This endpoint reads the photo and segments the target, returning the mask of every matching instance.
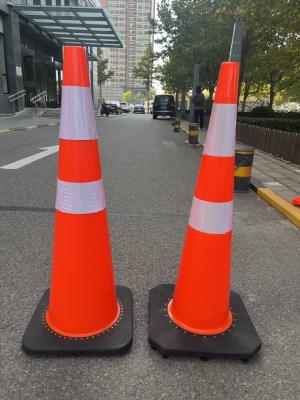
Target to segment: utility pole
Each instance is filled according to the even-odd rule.
[[[233,30],[231,46],[230,50],[229,61],[236,62],[241,62],[242,50],[242,44],[244,32],[244,23],[239,21],[238,21],[236,22],[235,22]]]

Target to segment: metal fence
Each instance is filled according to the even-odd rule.
[[[237,123],[237,141],[268,153],[287,161],[300,165],[300,132],[290,132],[271,129],[243,123]],[[205,116],[204,123],[206,128],[208,127],[209,117]]]

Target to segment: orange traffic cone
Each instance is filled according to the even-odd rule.
[[[206,358],[213,357],[227,357],[248,359],[259,350],[261,343],[239,296],[235,292],[230,293],[230,278],[233,198],[234,192],[234,164],[239,64],[235,62],[228,62],[221,65],[216,94],[192,205],[176,287],[172,285],[160,285],[150,291],[150,329],[149,342],[164,355],[186,355],[191,354]]]
[[[23,340],[23,348],[28,353],[58,354],[62,353],[77,354],[87,353],[104,354],[118,354],[126,352],[132,341],[132,295],[129,289],[122,287],[115,288],[104,189],[98,150],[97,133],[93,109],[85,49],[79,47],[72,46],[64,48],[64,75],[62,99],[62,111],[59,138],[59,163],[57,185],[56,211],[51,290],[45,293],[25,333]]]
[[[292,204],[296,206],[300,207],[300,197],[296,197],[292,199]]]

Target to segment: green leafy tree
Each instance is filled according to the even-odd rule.
[[[268,87],[269,93],[269,104],[272,108],[277,95],[282,92],[287,93],[293,90],[299,79],[300,35],[299,37],[300,15],[300,5],[299,0],[267,0],[263,2],[258,0],[162,0],[158,8],[158,20],[154,25],[155,31],[161,33],[158,41],[162,47],[160,55],[165,62],[161,68],[160,77],[164,87],[172,87],[176,91],[180,85],[190,89],[193,75],[192,71],[195,64],[200,64],[201,81],[202,85],[209,90],[210,98],[212,98],[216,83],[220,63],[228,59],[233,23],[238,20],[245,23],[240,79],[240,87],[244,107],[249,95],[261,96]]]
[[[286,90],[289,91],[300,79],[299,73],[300,51],[300,40],[297,28],[300,24],[300,4],[298,0],[275,0],[262,2],[257,0],[251,2],[244,0],[219,0],[218,14],[221,21],[238,20],[244,21],[246,29],[243,45],[243,54],[241,68],[241,78],[244,82],[243,104],[244,105],[248,95],[254,93],[259,96],[264,92],[267,86],[269,91],[269,105],[272,109],[276,97],[279,93]]]
[[[129,91],[123,92],[122,96],[123,100],[127,102],[127,103],[131,103],[132,101],[132,93],[129,89]]]
[[[152,86],[154,78],[155,78],[156,68],[155,66],[156,56],[153,50],[152,44],[149,44],[145,52],[144,56],[142,56],[138,64],[134,67],[133,72],[135,77],[141,79],[143,82],[146,88],[147,92],[148,108],[148,112],[149,112],[150,90]]]
[[[144,99],[144,95],[143,92],[140,91],[136,93],[135,96],[135,100],[138,104],[143,103]]]
[[[108,59],[103,58],[103,52],[101,48],[97,48],[97,56],[98,60],[97,65],[97,85],[99,86],[100,92],[100,100],[102,103],[102,86],[111,79],[114,75],[114,71],[112,70],[108,70]]]

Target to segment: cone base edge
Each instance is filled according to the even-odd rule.
[[[169,302],[173,295],[175,285],[166,284],[162,284],[150,290],[149,305],[149,335],[148,339],[151,347],[159,352],[162,356],[183,356],[203,358],[207,359],[214,358],[235,359],[248,360],[258,353],[261,347],[261,341],[241,299],[237,293],[231,291],[230,303],[230,307],[234,320],[232,326],[228,330],[221,334],[215,335],[204,335],[194,334],[183,330],[173,323],[168,315],[167,308]]]
[[[171,299],[168,305],[168,312],[169,316],[173,323],[179,327],[183,330],[185,330],[191,333],[193,333],[204,336],[205,335],[213,335],[220,334],[228,330],[231,326],[233,322],[233,318],[231,313],[229,309],[229,311],[228,316],[226,321],[222,326],[215,329],[202,329],[202,330],[194,328],[184,324],[183,322],[178,319],[172,311],[172,307],[173,299]]]
[[[107,326],[96,331],[86,333],[82,334],[73,334],[65,332],[55,327],[50,320],[48,310],[49,312],[49,307],[47,310],[45,315],[45,319],[47,324],[51,330],[52,330],[61,336],[64,336],[74,338],[89,337],[97,335],[107,330],[113,326],[118,320],[120,316],[121,308],[120,309],[120,305],[117,301],[117,314],[116,316],[111,323],[107,324]]]
[[[22,341],[22,347],[25,353],[30,355],[65,356],[71,356],[88,355],[95,356],[122,355],[128,352],[132,344],[133,332],[133,296],[131,291],[126,287],[117,285],[116,289],[118,301],[122,304],[121,316],[114,326],[97,335],[93,336],[79,338],[75,337],[64,337],[51,330],[44,321],[45,310],[47,309],[49,298],[49,288],[43,295],[33,314],[24,334]]]

